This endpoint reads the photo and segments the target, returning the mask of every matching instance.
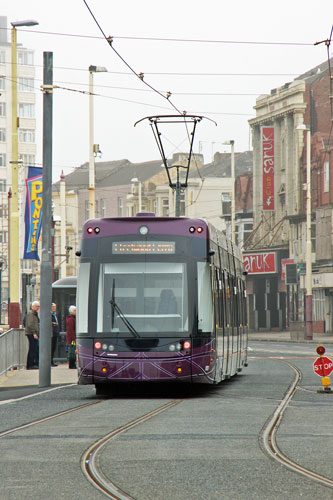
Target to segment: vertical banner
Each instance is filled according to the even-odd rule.
[[[26,186],[26,196],[25,219],[25,239],[23,259],[29,259],[40,260],[38,253],[38,242],[41,230],[43,197],[43,191],[42,168],[38,167],[29,167],[28,173],[28,177],[25,182]]]
[[[261,131],[262,153],[262,162],[263,184],[263,210],[275,210],[274,189],[274,179],[275,157],[275,144],[274,127],[262,127]]]

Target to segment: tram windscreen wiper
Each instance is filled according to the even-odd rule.
[[[128,320],[115,301],[114,293],[115,291],[114,281],[113,279],[112,291],[112,295],[110,301],[109,301],[111,305],[111,316],[112,330],[114,326],[114,315],[115,311],[116,311],[119,317],[123,322],[128,329],[135,337],[140,338],[140,337],[138,333],[133,326]]]

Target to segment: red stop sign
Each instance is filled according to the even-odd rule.
[[[322,377],[325,376],[329,376],[333,370],[333,364],[332,360],[325,356],[317,358],[313,364],[314,371],[317,375]]]

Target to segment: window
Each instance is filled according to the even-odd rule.
[[[30,103],[20,103],[19,106],[19,117],[22,118],[34,118],[35,116],[35,105]]]
[[[104,218],[106,217],[106,201],[105,199],[101,199],[100,201],[101,217]]]
[[[2,102],[0,102],[0,116],[6,116],[6,103]]]
[[[311,241],[312,253],[315,253],[316,249],[316,221],[311,221]]]
[[[78,279],[77,288],[77,319],[76,317],[77,325],[77,331],[80,333],[88,333],[88,309],[89,287],[90,267],[90,263],[81,263],[79,267]]]
[[[0,142],[5,142],[6,140],[6,130],[4,129],[0,129]]]
[[[0,243],[7,243],[8,241],[8,232],[6,231],[0,231]]]
[[[18,54],[17,61],[19,65],[33,65],[33,52],[31,51],[24,51],[20,50],[22,51],[18,51]]]
[[[168,198],[164,198],[163,200],[162,198],[162,216],[168,216],[169,214],[169,200]]]
[[[324,192],[328,192],[329,190],[329,163],[327,160],[324,164]]]
[[[0,204],[0,218],[7,218],[8,214],[8,206],[3,204]]]
[[[213,332],[213,307],[212,302],[211,283],[210,268],[208,262],[197,262],[198,284],[198,332]]]
[[[18,91],[23,92],[33,92],[34,90],[34,79],[30,78],[18,78]]]
[[[1,77],[0,78],[0,90],[5,90],[5,78]]]
[[[111,263],[101,264],[100,270],[98,299],[97,332],[112,332],[117,334],[131,335],[131,327],[140,333],[140,336],[151,336],[156,337],[156,332],[166,336],[172,335],[181,337],[188,329],[188,310],[186,264],[177,262],[128,262],[124,263]]]
[[[19,132],[19,141],[21,142],[30,143],[34,143],[35,141],[35,130],[31,129],[20,129]]]
[[[245,243],[251,234],[253,230],[253,223],[246,223],[244,224],[243,239],[243,244],[245,244]]]
[[[124,214],[123,198],[119,197],[118,198],[118,216],[122,217]]]
[[[5,62],[5,51],[2,51],[1,49],[0,54],[0,64],[4,64]]]
[[[231,215],[231,198],[229,193],[223,193],[221,194],[222,210],[222,215]]]
[[[21,157],[22,162],[23,160],[23,165],[26,166],[36,165],[35,164],[35,155],[29,154],[22,154]]]
[[[6,154],[4,153],[0,153],[0,167],[6,167]]]
[[[6,192],[6,179],[0,179],[0,192]]]
[[[325,318],[325,290],[323,289],[314,289],[313,292],[313,321],[323,321]]]

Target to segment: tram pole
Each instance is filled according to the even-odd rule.
[[[51,329],[52,279],[51,235],[52,217],[52,130],[53,108],[53,52],[43,52],[43,61],[44,73],[42,90],[43,88],[43,204],[42,227],[42,245],[41,268],[40,305],[40,324],[39,347],[39,387],[46,387],[51,385]]]

